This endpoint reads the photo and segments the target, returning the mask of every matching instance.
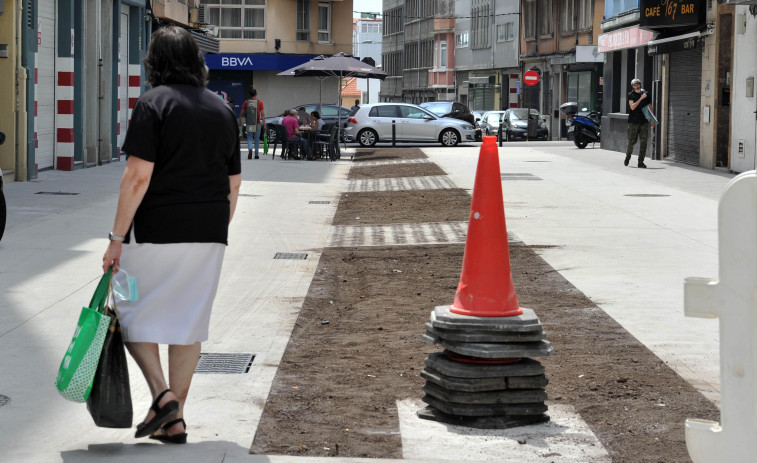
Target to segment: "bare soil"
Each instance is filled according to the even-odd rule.
[[[325,248],[276,377],[251,449],[253,453],[298,455],[402,458],[396,401],[423,396],[420,374],[426,356],[440,348],[423,343],[424,324],[434,306],[452,303],[460,274],[464,244],[338,248]],[[719,410],[538,256],[540,246],[526,246],[516,240],[510,242],[511,267],[520,305],[536,310],[555,349],[554,356],[540,360],[546,367],[549,400],[573,405],[617,462],[689,462],[684,439],[684,422],[687,416],[719,420]],[[437,222],[467,220],[471,196],[462,189],[343,194],[333,224],[346,225]],[[368,172],[358,164],[365,160],[419,159],[425,156],[418,149],[379,149],[357,157],[350,178],[366,178],[379,170]],[[422,164],[380,166],[384,176],[440,175]]]

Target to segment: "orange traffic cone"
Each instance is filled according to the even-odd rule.
[[[485,136],[481,147],[474,186],[462,271],[454,301],[450,311],[458,314],[485,317],[504,317],[521,315],[522,311],[518,304],[517,295],[512,281],[499,163],[495,136]]]

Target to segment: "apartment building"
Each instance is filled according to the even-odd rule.
[[[465,104],[475,111],[501,110],[518,106],[518,96],[520,69],[519,62],[520,38],[520,0],[455,0],[455,30],[454,53],[457,100]]]
[[[247,0],[243,2],[236,0],[201,0],[198,18],[204,27],[213,31],[220,42],[220,53],[206,55],[206,63],[210,71],[209,89],[232,96],[238,110],[252,88],[256,89],[266,106],[267,115],[276,115],[295,105],[318,102],[322,96],[323,103],[337,104],[339,83],[339,78],[301,78],[276,76],[281,72],[304,63],[319,55],[330,56],[339,52],[352,53],[352,0],[319,1],[315,0]]]
[[[520,59],[522,72],[534,71],[540,75],[538,85],[521,87],[519,102],[522,107],[536,108],[551,119],[551,133],[553,138],[563,138],[566,134],[565,118],[559,112],[559,105],[567,101],[577,101],[580,107],[599,111],[603,105],[604,94],[603,83],[603,56],[598,52],[597,41],[605,3],[601,0],[521,0],[521,26],[522,30]]]
[[[382,40],[383,20],[375,13],[363,13],[362,17],[353,19],[353,56],[359,59],[369,59],[368,63],[378,68],[382,68]],[[359,98],[362,103],[371,103],[379,101],[379,94],[381,86],[381,81],[377,79],[356,79],[356,87],[360,92]],[[346,107],[351,107],[354,102]]]
[[[450,45],[454,39],[454,0],[384,0],[383,5],[384,28],[382,49],[384,70],[391,75],[384,81],[380,94],[381,101],[402,101],[416,103],[430,101],[454,99],[454,51]]]

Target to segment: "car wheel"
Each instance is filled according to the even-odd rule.
[[[1,240],[4,233],[6,223],[6,215],[7,217],[6,203],[3,191],[0,188],[0,238]]]
[[[460,137],[456,130],[450,129],[444,129],[440,135],[440,141],[442,145],[448,147],[453,147],[459,143]]]
[[[276,140],[277,133],[275,129],[271,127],[268,127],[267,130],[268,141],[269,145],[275,144]]]
[[[360,145],[364,147],[373,147],[377,142],[378,136],[376,132],[372,129],[362,129],[358,134],[357,139]]]

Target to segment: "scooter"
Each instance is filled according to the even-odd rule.
[[[586,108],[582,109],[584,114],[578,115],[577,103],[569,102],[560,106],[560,111],[567,116],[568,134],[573,134],[573,139],[575,144],[579,149],[583,149],[590,143],[595,143],[600,141],[601,137],[601,131],[600,127],[601,123],[600,114],[594,110],[587,112]]]

